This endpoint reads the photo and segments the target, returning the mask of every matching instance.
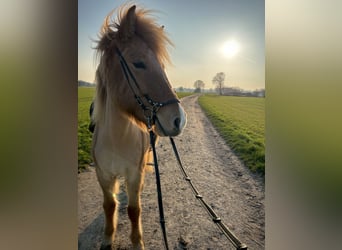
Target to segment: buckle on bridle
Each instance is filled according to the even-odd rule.
[[[149,109],[147,108],[143,110],[144,116],[147,122],[147,126],[148,130],[151,130],[153,125],[154,125],[154,118],[155,114],[152,109]]]
[[[153,104],[149,101],[148,101],[151,105],[151,107],[147,107],[144,105],[145,106],[139,105],[144,108],[143,109],[144,116],[147,122],[147,126],[148,130],[151,130],[153,125],[155,124],[156,113],[158,112],[159,108],[163,106],[163,105],[159,103],[154,103],[152,100]]]

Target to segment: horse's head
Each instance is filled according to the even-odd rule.
[[[169,58],[166,46],[171,43],[167,37],[162,27],[155,24],[154,20],[145,15],[149,12],[145,10],[137,10],[134,5],[127,10],[121,10],[118,23],[110,24],[108,16],[102,28],[102,36],[99,42],[98,49],[103,53],[104,63],[106,64],[107,84],[110,84],[111,93],[116,105],[139,121],[147,124],[146,116],[149,116],[150,110],[155,103],[161,104],[158,109],[155,104],[156,119],[154,130],[158,136],[175,136],[180,134],[186,123],[186,116],[184,111],[180,104],[176,95],[171,86],[164,69],[164,64]],[[136,95],[140,98],[142,105],[139,104],[135,97]]]

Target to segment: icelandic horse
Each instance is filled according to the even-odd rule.
[[[117,212],[119,204],[116,198],[118,190],[118,177],[122,175],[125,179],[128,202],[127,212],[131,223],[131,233],[130,238],[134,249],[144,249],[141,218],[141,204],[140,195],[143,186],[145,170],[150,157],[149,131],[152,129],[156,136],[176,136],[181,133],[186,123],[186,115],[165,73],[165,63],[170,62],[167,46],[172,44],[161,26],[157,25],[149,10],[125,5],[119,9],[117,21],[112,21],[112,13],[105,18],[96,47],[99,63],[96,72],[96,92],[94,100],[94,111],[92,115],[92,122],[95,126],[92,142],[92,153],[96,169],[97,178],[103,192],[104,199],[103,204],[105,219],[104,237],[100,249],[111,249],[117,225]]]

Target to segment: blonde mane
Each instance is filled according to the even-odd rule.
[[[168,50],[168,46],[173,46],[173,44],[165,32],[163,26],[159,26],[153,16],[154,11],[141,8],[137,8],[136,13],[137,18],[136,23],[135,35],[140,37],[149,47],[153,51],[161,65],[171,62]],[[120,38],[120,33],[118,32],[121,26],[123,26],[126,22],[127,13],[130,6],[124,5],[116,11],[115,9],[108,14],[105,19],[102,25],[99,35],[100,40],[97,43],[97,51],[101,56],[105,53],[110,53],[114,52],[117,46],[118,38]],[[117,12],[116,20],[113,18],[114,12]]]

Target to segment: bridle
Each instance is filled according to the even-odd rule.
[[[142,108],[148,129],[151,130],[157,119],[156,114],[160,108],[172,104],[181,102],[176,97],[165,102],[159,102],[154,100],[147,94],[143,94],[135,77],[134,76],[120,50],[116,48],[117,55],[119,56],[121,67],[123,71],[128,84],[133,93],[138,105]],[[145,106],[144,100],[149,104]],[[160,126],[163,132],[165,130]],[[132,79],[132,82],[129,80]],[[134,88],[133,86],[134,83]]]

